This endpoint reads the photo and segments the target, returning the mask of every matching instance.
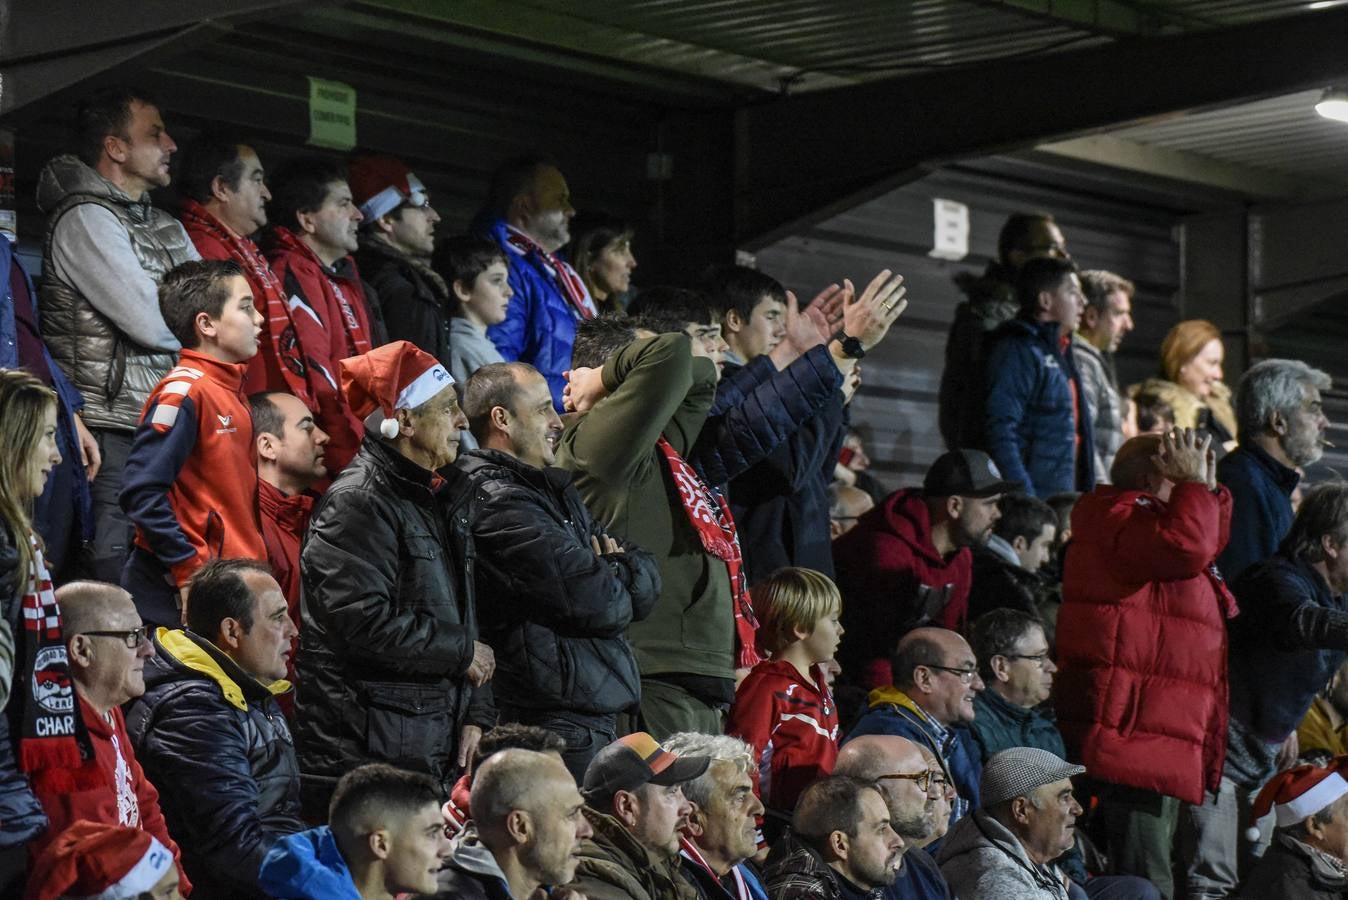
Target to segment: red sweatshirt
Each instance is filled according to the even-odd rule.
[[[107,776],[105,785],[99,789],[48,794],[38,793],[38,798],[49,820],[48,830],[30,841],[28,847],[30,860],[36,860],[51,842],[75,821],[83,819],[101,823],[137,827],[153,836],[172,852],[177,860],[182,894],[189,894],[191,886],[181,865],[179,848],[169,834],[160,808],[158,791],[147,779],[135,756],[121,710],[114,707],[107,718],[99,715],[77,692],[81,712],[91,740],[97,763]]]
[[[803,791],[813,780],[831,773],[838,754],[839,724],[836,707],[820,665],[812,666],[812,674],[818,688],[804,680],[792,664],[783,660],[770,660],[756,665],[738,688],[726,727],[727,733],[741,738],[753,747],[758,771],[754,789],[767,808],[790,813]]]
[[[224,362],[194,350],[184,349],[176,366],[158,384],[148,399],[124,471],[120,504],[136,527],[136,545],[156,557],[171,575],[174,584],[180,588],[211,558],[267,559],[258,520],[256,462],[250,409],[241,391],[244,366]]]

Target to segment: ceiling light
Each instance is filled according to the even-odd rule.
[[[1335,88],[1330,88],[1324,92],[1322,97],[1315,107],[1317,113],[1326,118],[1348,123],[1348,91]]]

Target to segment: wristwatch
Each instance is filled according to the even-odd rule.
[[[866,355],[866,351],[859,338],[853,337],[846,334],[845,330],[840,329],[832,336],[831,340],[835,340],[840,343],[842,350],[843,356],[852,359],[861,359]]]

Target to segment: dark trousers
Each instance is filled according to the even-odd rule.
[[[597,753],[616,739],[616,715],[589,715],[577,713],[562,713],[514,708],[501,704],[500,710],[500,722],[516,722],[549,730],[566,742],[567,748],[562,754],[563,762],[578,783],[583,783],[585,770]]]
[[[132,537],[132,528],[121,508],[118,499],[122,485],[124,468],[132,446],[133,434],[129,432],[101,429],[91,430],[102,453],[102,466],[94,482],[90,485],[94,526],[93,553],[93,574],[96,579],[114,584],[120,584]]]

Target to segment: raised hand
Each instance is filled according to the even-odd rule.
[[[859,339],[865,349],[869,350],[880,342],[907,306],[903,277],[885,269],[876,275],[861,294],[844,307],[843,328],[848,335]],[[852,291],[851,281],[845,282],[846,290]]]
[[[1200,436],[1192,429],[1176,429],[1163,433],[1159,451],[1155,457],[1162,476],[1176,483],[1190,481],[1209,482],[1208,462],[1211,440],[1209,435]]]

